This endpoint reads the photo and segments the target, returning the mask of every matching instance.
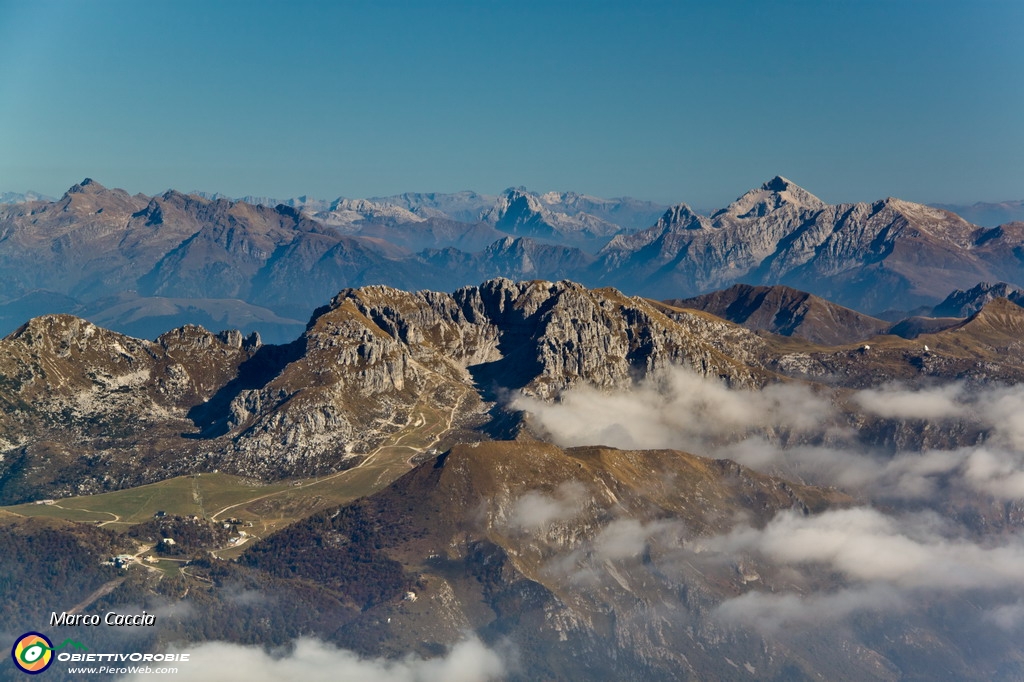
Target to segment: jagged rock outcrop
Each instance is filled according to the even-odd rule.
[[[200,461],[195,446],[180,435],[195,428],[188,415],[191,408],[208,400],[237,373],[239,367],[251,357],[259,342],[255,336],[244,340],[238,332],[216,335],[197,327],[184,327],[165,334],[155,342],[126,337],[65,314],[33,319],[0,342],[0,459],[0,495],[8,501],[47,490],[64,494],[96,492],[132,481],[156,480],[193,467]]]
[[[371,287],[341,293],[332,306],[351,299],[364,315],[399,337],[422,334],[425,348],[439,343],[446,355],[472,369],[477,377],[495,382],[501,389],[517,389],[542,397],[552,397],[569,386],[582,382],[605,388],[619,387],[669,364],[688,364],[701,374],[723,377],[743,385],[755,381],[751,372],[708,340],[714,334],[685,327],[684,322],[698,322],[683,313],[674,319],[645,299],[627,297],[612,289],[591,290],[573,282],[517,281],[496,278],[476,287],[466,287],[449,295],[429,293],[408,294],[382,287]]]
[[[481,220],[492,224],[498,229],[509,234],[556,241],[579,246],[598,240],[603,240],[621,231],[621,227],[584,212],[569,215],[552,211],[541,198],[522,189],[510,189],[498,197],[493,207],[481,216]]]
[[[550,400],[569,387],[585,383],[607,389],[620,388],[671,365],[682,364],[737,385],[761,384],[768,375],[755,365],[765,349],[757,337],[724,323],[626,296],[614,290],[589,290],[576,283],[496,279],[449,294],[426,292],[411,293],[381,286],[345,290],[315,314],[301,338],[286,346],[264,345],[258,336],[232,331],[213,334],[195,326],[180,327],[152,342],[124,337],[68,315],[37,318],[0,343],[0,378],[9,388],[2,433],[4,452],[19,452],[5,461],[9,500],[23,483],[41,489],[86,492],[130,482],[136,484],[205,466],[265,478],[333,471],[353,465],[411,419],[416,406],[426,404],[465,421],[514,391]],[[39,449],[42,441],[89,453],[58,475],[35,465],[50,456]],[[77,476],[76,489],[66,487]]]
[[[1000,298],[1004,298],[1020,305],[1024,305],[1024,290],[1020,287],[1003,282],[992,284],[984,281],[967,290],[955,290],[941,302],[930,310],[930,315],[934,317],[956,317],[965,318],[978,312],[991,301]]]
[[[346,289],[313,316],[304,334],[288,345],[265,345],[258,336],[231,331],[214,334],[194,325],[175,329],[152,342],[125,337],[68,315],[36,318],[0,343],[0,383],[5,387],[0,425],[0,448],[4,501],[14,501],[28,491],[93,492],[212,467],[262,479],[335,472],[356,465],[426,409],[452,425],[491,422],[495,432],[518,428],[518,417],[501,409],[515,394],[553,401],[565,390],[584,385],[611,391],[625,388],[677,365],[737,387],[757,387],[785,376],[832,386],[862,387],[876,385],[879,375],[917,385],[932,379],[1024,379],[1024,365],[1019,351],[1024,309],[1000,298],[956,327],[913,340],[880,336],[867,352],[857,344],[805,347],[776,337],[766,338],[709,314],[624,295],[613,289],[590,290],[574,282],[494,280],[448,294],[425,291],[413,293],[381,286]]]

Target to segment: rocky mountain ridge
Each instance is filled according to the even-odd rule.
[[[0,342],[0,379],[5,387],[0,427],[5,501],[21,500],[32,490],[61,494],[95,492],[196,470],[216,468],[264,480],[336,472],[355,465],[425,405],[450,416],[450,420],[507,434],[521,431],[522,425],[506,405],[511,395],[550,401],[581,385],[607,391],[625,389],[677,366],[735,387],[758,387],[790,378],[852,388],[875,385],[878,375],[924,385],[932,379],[1024,380],[1024,364],[1016,351],[1024,310],[1000,298],[946,330],[909,340],[887,335],[872,340],[869,354],[858,343],[803,345],[781,337],[764,337],[706,313],[627,296],[613,289],[591,290],[573,282],[493,280],[447,294],[425,291],[411,293],[382,286],[344,290],[316,312],[302,335],[287,345],[266,345],[256,336],[183,327],[149,342],[106,331],[78,318],[58,315],[36,318]],[[63,462],[60,469],[39,465],[49,460]]]
[[[1011,225],[990,229],[980,228],[951,213],[891,198],[869,204],[828,205],[786,179],[778,176],[710,217],[698,216],[682,204],[667,213],[655,226],[635,234],[615,237],[599,254],[591,269],[599,281],[630,278],[638,288],[660,297],[692,295],[742,281],[752,284],[782,284],[805,290],[859,311],[885,310],[904,304],[904,309],[935,300],[935,291],[947,291],[996,277],[1011,281],[1020,280],[1022,262],[1012,254],[1024,235]]]
[[[891,329],[891,324],[832,303],[814,295],[784,286],[756,286],[738,284],[723,290],[687,299],[671,299],[664,302],[677,307],[699,309],[754,330],[763,330],[784,336],[798,336],[823,345],[840,344],[871,337]]]
[[[511,391],[547,399],[580,383],[612,389],[673,364],[686,363],[698,372],[742,385],[764,382],[765,373],[744,363],[762,346],[753,334],[683,312],[668,316],[654,304],[609,290],[591,291],[571,282],[521,282],[499,279],[448,294],[429,292],[409,293],[381,286],[345,290],[316,312],[303,335],[287,346],[262,345],[258,337],[228,331],[217,336],[193,326],[166,333],[153,342],[131,339],[70,316],[37,317],[0,342],[0,376],[7,388],[0,425],[5,454],[3,479],[8,499],[30,486],[77,484],[63,493],[101,490],[130,480],[135,484],[199,468],[219,468],[261,478],[334,471],[357,464],[386,434],[398,430],[421,400],[466,419],[483,419],[488,404]],[[67,467],[59,472],[32,464],[67,452]],[[71,451],[94,451],[95,458],[75,460]]]
[[[1020,223],[982,229],[941,210],[893,199],[867,204],[828,205],[784,178],[775,178],[707,217],[681,204],[666,210],[653,226],[635,233],[609,221],[641,216],[657,207],[628,199],[604,200],[569,193],[540,195],[513,188],[493,199],[467,192],[456,195],[401,195],[380,200],[341,200],[320,204],[308,198],[272,207],[170,192],[155,197],[135,196],[85,180],[55,202],[31,202],[0,207],[0,264],[9,275],[0,286],[0,321],[9,331],[29,317],[49,313],[72,313],[134,333],[160,330],[196,321],[257,331],[270,341],[284,343],[300,333],[317,300],[325,300],[344,287],[371,284],[449,290],[494,277],[573,279],[590,286],[615,286],[626,292],[660,298],[684,298],[738,283],[793,286],[862,312],[932,306],[955,289],[969,289],[982,280],[1024,284],[1024,267],[1018,253],[1024,239]],[[459,220],[482,202],[486,204],[469,224]]]

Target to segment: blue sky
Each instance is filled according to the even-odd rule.
[[[202,189],[238,195],[357,197],[412,191],[499,190],[514,185],[717,207],[776,174],[785,175],[828,201],[859,201],[894,195],[911,200],[957,202],[1024,198],[1024,1],[833,0],[758,2],[452,2],[132,2],[0,0],[0,191],[34,190],[57,195],[85,176],[135,192]]]

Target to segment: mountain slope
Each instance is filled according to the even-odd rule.
[[[100,301],[126,297],[201,300],[199,313],[211,320],[235,298],[285,319],[305,320],[315,305],[345,287],[372,284],[448,290],[496,276],[578,280],[590,286],[615,286],[627,292],[662,298],[684,298],[740,283],[791,286],[862,312],[930,306],[952,289],[968,289],[980,281],[1002,281],[1024,285],[1024,223],[1008,223],[992,229],[979,228],[946,211],[889,198],[875,203],[830,205],[780,176],[709,216],[698,215],[683,204],[667,209],[652,227],[632,233],[621,225],[649,218],[656,205],[628,199],[605,200],[572,193],[538,194],[512,188],[496,198],[472,193],[395,196],[383,199],[322,202],[304,197],[271,207],[169,191],[156,197],[132,196],[86,179],[58,200],[0,206],[0,265],[8,275],[0,285],[0,316],[9,331],[25,320],[16,316],[68,312],[116,323],[120,315],[97,306]],[[277,342],[287,342],[286,330],[262,314],[254,317],[253,328]],[[161,301],[139,302],[137,310],[165,308]]]
[[[682,624],[707,617],[718,601],[742,588],[745,577],[731,565],[715,569],[680,561],[680,543],[727,530],[737,514],[751,514],[762,523],[779,511],[794,507],[814,512],[851,501],[844,495],[763,476],[732,464],[670,451],[624,451],[596,448],[561,449],[542,442],[492,442],[457,446],[448,453],[417,468],[385,490],[339,510],[324,512],[267,539],[247,552],[240,563],[282,577],[324,580],[325,573],[362,576],[364,581],[391,589],[335,635],[343,646],[370,654],[426,650],[453,645],[467,629],[494,643],[514,644],[520,664],[512,679],[588,679],[641,675],[646,679],[707,679],[721,668],[722,655],[749,662],[768,675],[779,665],[761,651],[762,643],[715,627],[706,619],[697,633]],[[771,643],[783,651],[800,645],[782,638]],[[842,665],[863,666],[854,656],[837,656]],[[666,609],[676,611],[676,618],[650,618]],[[374,564],[388,564],[389,572],[369,572]],[[408,589],[416,601],[400,599]]]
[[[889,328],[889,323],[834,304],[819,297],[784,286],[756,286],[738,284],[723,290],[687,299],[671,299],[665,303],[678,307],[699,309],[754,330],[764,330],[785,336],[799,336],[813,342],[828,345],[845,343],[871,337]]]
[[[555,212],[545,205],[541,198],[522,189],[510,189],[498,197],[494,206],[481,217],[481,221],[495,225],[496,229],[517,236],[523,236],[582,247],[603,245],[605,239],[621,231],[621,227],[583,212],[570,215]]]
[[[209,200],[172,191],[156,197],[130,196],[121,190],[110,190],[89,179],[73,187],[58,202],[21,204],[0,209],[0,266],[9,274],[0,285],[0,302],[28,302],[33,313],[76,311],[108,320],[116,319],[116,313],[98,308],[95,302],[130,292],[144,298],[241,299],[255,306],[268,307],[284,318],[305,319],[311,310],[309,282],[326,277],[328,287],[313,300],[329,298],[343,285],[390,277],[402,284],[394,259],[406,257],[409,252],[376,239],[346,237],[288,207],[271,208],[223,200]],[[56,296],[70,299],[55,310],[46,301]]]

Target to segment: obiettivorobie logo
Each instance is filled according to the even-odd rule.
[[[86,647],[79,642],[69,639],[64,640],[59,646],[54,647],[50,639],[41,633],[35,632],[28,632],[19,637],[12,648],[12,657],[17,668],[26,674],[38,674],[43,672],[52,664],[56,650],[69,646],[87,651]]]
[[[67,671],[71,674],[120,674],[124,675],[137,673],[154,674],[178,673],[178,667],[153,668],[148,664],[163,662],[190,662],[190,653],[167,652],[147,653],[140,652],[122,653],[89,652],[88,648],[81,643],[68,638],[55,647],[47,636],[37,632],[27,632],[19,637],[12,648],[12,658],[17,668],[27,674],[38,674],[46,671],[55,660],[62,663],[85,664],[101,663],[106,664],[98,667],[70,667]],[[65,647],[69,647],[89,653],[70,653],[66,651],[57,652]],[[128,664],[140,663],[147,664],[142,667]]]

